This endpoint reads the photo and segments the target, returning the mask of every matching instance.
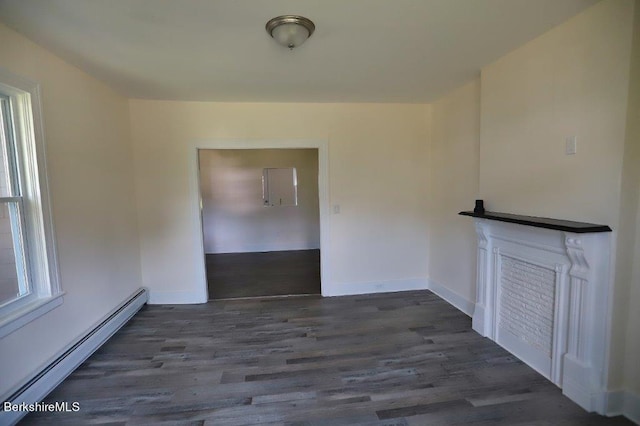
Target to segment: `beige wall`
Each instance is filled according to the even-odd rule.
[[[490,210],[580,220],[617,226],[620,195],[620,178],[624,140],[632,18],[632,0],[605,0],[549,32],[510,53],[482,70],[480,177],[480,195],[486,202]],[[564,155],[565,137],[578,136],[577,155]]]
[[[429,234],[429,278],[437,285],[444,286],[469,302],[475,302],[476,235],[472,219],[457,215],[460,211],[473,209],[478,194],[480,115],[480,80],[476,80],[451,92],[444,97],[432,104],[432,127],[431,160],[429,164],[431,188],[430,195]]]
[[[318,149],[232,149],[218,150],[204,149],[199,151],[200,186],[202,201],[202,216],[205,253],[226,253],[315,249],[320,248],[320,232],[318,174]],[[263,168],[290,168],[296,168],[297,184],[297,206],[263,206]]]
[[[640,220],[640,189],[639,191],[639,202],[637,208],[634,254],[633,269],[628,296],[628,301],[629,305],[626,334],[626,346],[624,370],[624,387],[632,391],[637,395],[640,395],[640,366],[638,362],[640,358],[640,333],[638,326],[640,323],[640,309],[637,308],[637,302],[640,301],[640,260]]]
[[[621,183],[626,122],[634,0],[605,0],[538,38],[510,53],[482,70],[480,170],[480,198],[484,199],[489,210],[567,219],[606,224],[614,229],[612,250],[617,237],[629,231],[620,226]],[[615,279],[614,294],[610,388],[622,387],[622,371],[626,332],[628,284],[621,279]],[[565,138],[569,136],[578,136],[577,155],[564,155]]]
[[[404,285],[409,280],[427,280],[427,151],[428,131],[425,118],[427,108],[423,105],[365,104],[291,104],[209,103],[131,100],[130,105],[134,147],[137,199],[140,222],[143,283],[151,289],[152,299],[163,294],[186,301],[197,300],[202,291],[201,254],[198,250],[198,228],[191,208],[189,160],[194,153],[194,141],[222,139],[253,140],[312,139],[329,141],[329,193],[331,204],[341,204],[341,214],[329,214],[329,247],[322,247],[329,265],[329,277],[323,277],[323,286],[331,286],[333,295],[342,290],[356,292],[372,287],[381,289]]]
[[[26,378],[59,351],[83,333],[133,292],[141,284],[137,229],[134,207],[132,162],[127,101],[96,80],[62,61],[6,27],[0,24],[0,55],[2,66],[12,72],[40,83],[51,197],[62,289],[66,292],[63,305],[0,340],[0,395],[4,394]]]
[[[624,380],[625,386],[640,396],[640,335],[640,310],[636,307],[640,299],[640,0],[636,0],[634,6],[634,26],[629,91],[624,159],[622,181],[622,192],[620,222],[620,229],[618,241],[618,252],[617,280],[622,286],[618,294],[618,301],[617,306],[628,306],[626,337],[625,365],[623,377],[616,380]],[[620,322],[624,321],[624,309],[620,314]]]

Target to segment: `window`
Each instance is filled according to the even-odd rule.
[[[265,168],[263,171],[263,204],[266,206],[297,206],[297,177],[295,168]]]
[[[0,68],[0,338],[62,303],[58,277],[47,187],[44,147],[41,129],[38,86]]]

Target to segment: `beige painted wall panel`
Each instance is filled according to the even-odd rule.
[[[0,395],[7,392],[26,378],[59,351],[87,330],[140,286],[141,280],[133,182],[132,159],[127,101],[101,83],[62,61],[8,28],[0,24],[0,56],[3,66],[12,72],[40,83],[51,197],[62,289],[66,292],[63,305],[0,340]]]
[[[235,140],[312,139],[329,141],[329,188],[331,204],[341,204],[341,214],[329,216],[329,247],[322,247],[328,257],[331,282],[343,287],[358,283],[420,278],[427,279],[427,150],[428,132],[424,105],[368,104],[291,104],[209,103],[131,100],[130,104],[133,142],[135,147],[137,197],[141,230],[143,281],[153,292],[176,293],[199,293],[202,279],[198,274],[202,260],[189,197],[189,161],[194,141],[216,139]]]
[[[616,379],[624,382],[625,387],[640,395],[640,335],[640,310],[636,307],[640,299],[640,0],[636,0],[634,6],[634,27],[629,92],[624,162],[623,167],[620,224],[621,230],[618,241],[618,258],[617,269],[618,281],[622,285],[620,290],[616,295],[616,306],[628,307],[615,312],[621,316],[619,320],[622,324],[626,313],[626,336],[617,337],[626,342],[624,376]],[[613,361],[621,360],[621,355]]]
[[[457,215],[460,211],[473,209],[478,194],[480,115],[480,80],[476,80],[451,92],[444,97],[432,104],[432,136],[430,162],[430,180],[431,186],[429,224],[429,277],[434,282],[445,287],[470,302],[475,302],[476,235],[472,219]]]
[[[640,366],[638,362],[640,359],[640,309],[637,308],[637,302],[640,301],[640,200],[637,208],[636,229],[634,253],[633,269],[628,296],[628,301],[629,305],[626,332],[626,347],[624,371],[624,387],[634,392],[636,396],[640,394]],[[639,200],[640,198],[640,189],[639,191]]]
[[[617,226],[618,211],[626,110],[632,15],[632,0],[606,0],[540,37],[510,53],[482,70],[480,177],[480,194],[490,210],[586,221]],[[577,155],[565,155],[565,138],[569,136],[578,136]]]
[[[201,190],[203,230],[205,253],[228,253],[315,249],[320,248],[320,230],[318,180],[318,149],[288,149],[210,150],[199,150],[200,186]],[[297,178],[297,206],[263,206],[263,168],[286,168],[295,167]]]

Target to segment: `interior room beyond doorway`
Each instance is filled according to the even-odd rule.
[[[318,181],[318,150],[314,148],[284,149],[202,149],[198,150],[203,237],[209,299],[320,294],[320,241]]]

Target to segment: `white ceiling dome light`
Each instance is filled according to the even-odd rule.
[[[272,38],[281,45],[287,47],[291,50],[305,42],[311,36],[315,30],[315,26],[313,22],[307,18],[296,15],[282,15],[269,20],[266,25],[266,30]]]

